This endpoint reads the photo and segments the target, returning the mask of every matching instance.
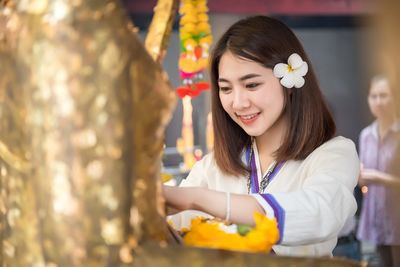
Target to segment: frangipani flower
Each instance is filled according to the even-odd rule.
[[[294,53],[289,56],[288,60],[288,64],[283,63],[279,63],[274,66],[273,72],[275,77],[281,78],[280,82],[284,87],[289,88],[295,87],[300,89],[304,85],[305,81],[303,77],[307,74],[308,70],[308,66],[307,62],[303,61],[301,57],[296,53]]]

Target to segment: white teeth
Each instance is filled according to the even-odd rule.
[[[253,114],[251,115],[241,115],[240,117],[246,120],[249,120],[257,116],[257,114]]]

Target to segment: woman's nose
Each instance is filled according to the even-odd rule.
[[[382,105],[383,101],[382,97],[378,96],[376,100],[376,104],[378,105]]]
[[[250,101],[246,92],[241,90],[234,90],[232,105],[232,108],[237,109],[241,109],[246,108],[250,106]]]

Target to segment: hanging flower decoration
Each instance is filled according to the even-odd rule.
[[[206,219],[202,217],[197,217],[192,220],[190,230],[183,230],[183,241],[185,245],[192,246],[239,251],[248,252],[263,252],[268,253],[274,244],[276,244],[279,239],[279,232],[276,220],[267,218],[267,217],[259,213],[254,213],[255,227],[251,227],[247,225],[241,224],[238,225],[234,224],[228,225],[219,220],[213,219]]]
[[[178,95],[182,98],[185,96],[196,97],[204,90],[209,89],[209,84],[205,81],[204,72],[208,64],[209,48],[212,42],[211,29],[209,22],[209,18],[207,14],[208,9],[206,0],[182,0],[179,12],[181,16],[180,21],[180,28],[179,32],[180,36],[180,43],[181,51],[178,65],[181,80],[183,85],[177,89]]]
[[[280,82],[284,87],[289,88],[295,87],[296,88],[301,88],[305,83],[303,76],[307,75],[308,70],[308,66],[307,62],[303,61],[301,57],[296,53],[294,53],[289,56],[288,60],[288,64],[283,63],[279,63],[274,66],[273,72],[275,77],[281,78]]]

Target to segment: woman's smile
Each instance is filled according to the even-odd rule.
[[[236,115],[240,121],[244,124],[249,125],[256,121],[259,116],[261,112],[256,113],[243,115],[236,114]]]

